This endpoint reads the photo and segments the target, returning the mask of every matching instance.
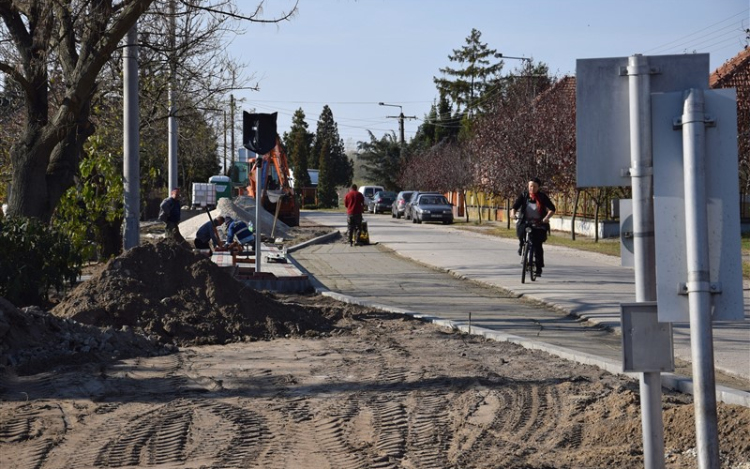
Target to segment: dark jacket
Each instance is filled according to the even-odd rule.
[[[524,191],[516,200],[511,208],[518,214],[519,221],[523,221],[527,211],[525,209],[530,197],[528,191]],[[543,219],[549,211],[556,211],[556,207],[545,193],[541,192],[537,192],[537,197],[541,204],[540,214]]]
[[[179,223],[181,218],[181,213],[180,200],[172,197],[169,197],[162,201],[160,207],[160,211],[158,217],[159,220],[168,223]]]

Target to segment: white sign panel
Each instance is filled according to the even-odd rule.
[[[721,292],[712,294],[712,320],[743,321],[743,298],[738,169],[736,109],[736,95],[734,89],[704,90],[705,114],[716,121],[716,126],[706,126],[706,171],[705,175],[709,245],[700,247],[709,250],[710,282]],[[660,322],[689,322],[688,296],[680,288],[688,281],[687,270],[682,128],[674,127],[675,119],[681,118],[683,112],[684,92],[652,94],[652,107],[655,241],[658,318]]]
[[[631,186],[631,180],[628,171],[631,165],[630,144],[630,118],[628,57],[615,58],[579,59],[576,66],[576,103],[577,187],[604,187]],[[684,55],[647,56],[650,72],[650,92],[665,92],[680,91],[691,88],[708,89],[709,71],[709,54],[688,54]]]

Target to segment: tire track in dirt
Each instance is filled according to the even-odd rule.
[[[23,453],[7,451],[0,453],[0,467],[7,468],[17,467],[30,468],[40,468],[48,458],[50,451],[58,444],[58,439],[51,436],[57,433],[65,434],[67,427],[63,410],[58,406],[39,406],[27,404],[16,407],[14,416],[6,421],[0,421],[0,443],[23,443],[25,449]]]
[[[447,413],[448,403],[445,395],[416,393],[413,397],[415,401],[409,421],[409,434],[407,438],[407,443],[416,468],[437,469],[448,467],[448,462],[445,456],[445,449],[451,444],[451,432],[445,430],[450,426]],[[438,446],[443,448],[436,448],[436,441]]]

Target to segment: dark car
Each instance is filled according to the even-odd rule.
[[[448,202],[444,195],[440,194],[426,193],[420,193],[417,197],[415,201],[412,202],[411,213],[413,223],[432,222],[441,222],[444,224],[452,224],[454,219],[453,216],[453,205]]]
[[[393,204],[397,194],[395,192],[387,191],[380,191],[375,193],[368,205],[368,211],[374,214],[381,213],[387,211],[389,207]]]
[[[406,206],[412,195],[415,191],[400,191],[397,195],[391,207],[392,217],[401,219],[405,212]]]
[[[426,192],[414,191],[411,195],[410,199],[406,203],[404,211],[404,215],[405,219],[409,220],[413,220],[414,213],[413,212],[413,205],[416,201],[419,195],[423,194],[442,195],[442,194],[435,192]]]

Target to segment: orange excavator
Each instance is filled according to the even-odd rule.
[[[270,213],[275,214],[275,219],[280,220],[290,227],[298,226],[300,218],[300,208],[294,194],[294,190],[290,181],[290,171],[287,156],[277,135],[276,144],[270,152],[260,158],[258,163],[254,165],[249,175],[248,195],[258,200],[257,195],[257,171],[260,171],[262,192],[260,197],[262,207]]]

